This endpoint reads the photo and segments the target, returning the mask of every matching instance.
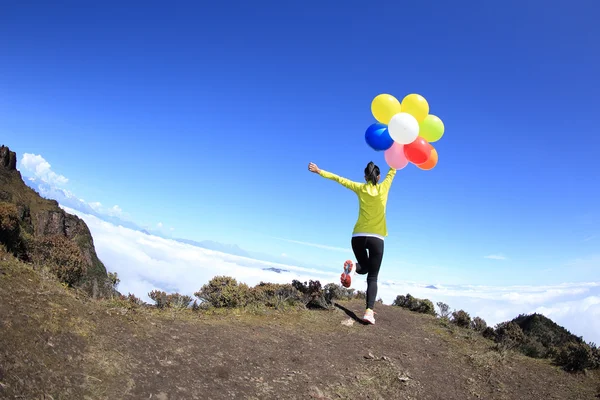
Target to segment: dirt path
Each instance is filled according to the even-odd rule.
[[[490,349],[491,343],[471,331],[445,328],[435,318],[413,313],[394,307],[377,305],[376,326],[365,326],[351,318],[363,310],[362,302],[343,303],[331,311],[313,311],[253,314],[232,312],[222,315],[120,308],[75,298],[72,293],[38,278],[35,273],[0,270],[0,398],[57,399],[311,399],[507,399],[596,399],[598,374],[569,375],[545,362],[516,355],[502,355]]]

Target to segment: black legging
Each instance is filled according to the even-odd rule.
[[[376,298],[378,288],[377,283],[378,276],[384,252],[384,241],[378,237],[360,236],[358,237],[353,237],[351,242],[353,251],[358,262],[356,273],[362,275],[367,274],[367,288],[366,305],[368,309],[373,309]]]

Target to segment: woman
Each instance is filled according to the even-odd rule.
[[[359,215],[352,234],[352,248],[357,261],[355,269],[350,259],[344,263],[344,271],[341,276],[341,282],[344,287],[351,287],[351,278],[355,272],[362,275],[367,274],[367,290],[366,309],[363,320],[371,324],[375,323],[373,309],[377,293],[377,279],[383,256],[384,248],[384,239],[387,235],[386,216],[386,206],[390,187],[397,171],[391,167],[383,182],[379,184],[380,176],[380,168],[371,161],[364,170],[365,183],[355,182],[320,169],[313,163],[309,163],[308,170],[323,177],[337,182],[356,193],[359,201]]]

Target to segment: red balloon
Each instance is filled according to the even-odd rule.
[[[407,159],[411,162],[415,164],[420,164],[424,163],[429,159],[431,152],[431,146],[423,137],[419,137],[411,143],[404,146],[404,152]]]

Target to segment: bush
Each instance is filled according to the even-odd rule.
[[[112,290],[116,290],[120,282],[120,278],[119,280],[118,275],[115,271],[114,273],[109,272],[107,273],[108,279],[108,281],[111,286]]]
[[[4,244],[9,252],[15,254],[18,249],[20,241],[20,228],[18,215],[18,211],[15,205],[8,203],[0,202],[0,244]]]
[[[311,280],[303,283],[297,280],[292,280],[292,286],[301,293],[302,302],[306,308],[321,308],[328,309],[332,303],[326,299],[325,294],[321,285],[320,281],[316,280],[316,281]]]
[[[479,317],[475,317],[471,323],[471,328],[476,331],[482,333],[487,329],[487,324],[484,319],[483,319]]]
[[[555,363],[560,366],[566,371],[573,372],[588,369],[598,368],[598,363],[597,354],[591,346],[585,343],[571,342],[559,349],[557,354],[554,358]]]
[[[235,278],[224,276],[216,276],[203,286],[199,291],[193,294],[202,302],[209,306],[217,308],[233,308],[246,306],[251,300],[250,288],[244,283],[239,284]]]
[[[525,341],[526,337],[520,326],[515,323],[511,321],[512,322],[504,322],[497,325],[495,332],[495,340],[497,344],[497,350],[509,350],[514,349],[522,345]]]
[[[148,294],[151,299],[155,301],[156,307],[160,309],[166,308],[183,309],[187,308],[192,301],[191,297],[187,295],[182,295],[178,293],[168,294],[163,291],[154,290]]]
[[[346,288],[338,284],[330,283],[324,287],[324,295],[327,302],[331,303],[335,300],[352,300],[354,297],[354,289]]]
[[[87,271],[87,265],[80,248],[73,242],[61,235],[56,235],[32,240],[32,243],[35,249],[35,256],[34,260],[39,264],[45,265],[57,276],[60,281],[69,285],[73,286],[80,282]]]
[[[167,306],[167,293],[163,291],[154,290],[147,294],[155,303],[156,307],[160,309],[168,307]]]
[[[147,304],[133,294],[130,293],[126,296],[120,294],[112,300],[122,304],[122,306],[129,308],[134,308],[143,306],[147,305]]]
[[[465,311],[463,310],[453,311],[451,322],[456,325],[460,327],[466,328],[470,328],[471,326],[471,318],[469,314]]]
[[[261,282],[252,289],[251,290],[252,303],[263,305],[277,309],[283,308],[286,306],[292,306],[301,302],[301,296],[297,289],[290,284],[277,284]]]
[[[518,349],[525,355],[529,357],[536,358],[545,358],[549,356],[551,352],[551,350],[547,348],[539,341],[534,338],[527,337],[525,341]]]
[[[406,296],[402,295],[398,295],[392,304],[392,305],[397,306],[408,309],[415,312],[432,315],[436,315],[434,306],[432,302],[428,299],[419,299],[407,294]]]
[[[193,300],[191,296],[179,294],[180,293],[175,293],[167,295],[167,308],[183,309],[187,309],[190,304]]]
[[[491,327],[486,327],[482,332],[482,336],[486,338],[491,340],[495,340],[496,336],[494,329]]]
[[[147,304],[139,298],[134,295],[135,294],[128,293],[128,294],[125,299],[130,303],[137,306],[142,306]]]
[[[364,291],[356,291],[355,296],[354,294],[355,299],[364,300],[366,300],[366,292]]]

